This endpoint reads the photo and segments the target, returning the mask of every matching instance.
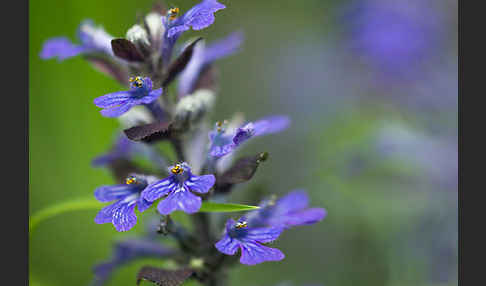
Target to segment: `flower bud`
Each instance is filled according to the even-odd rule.
[[[134,107],[133,107],[127,112],[118,117],[119,120],[124,127],[125,128],[130,128],[134,126],[136,126],[153,122],[153,118],[152,116],[144,107],[140,106],[136,106]]]
[[[129,29],[126,34],[126,38],[130,41],[138,45],[150,46],[150,43],[147,32],[143,27],[137,24],[136,24]]]
[[[180,100],[176,107],[175,116],[176,121],[182,122],[186,122],[195,123],[202,119],[205,114],[211,110],[214,104],[215,96],[213,91],[206,89],[200,89],[195,92],[191,95],[185,97]]]
[[[156,43],[160,41],[165,30],[161,20],[162,15],[158,13],[153,12],[148,14],[145,18],[145,24],[148,30],[148,32],[150,36],[153,43]]]

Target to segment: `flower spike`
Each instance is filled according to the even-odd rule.
[[[325,218],[327,214],[326,210],[322,208],[308,208],[309,200],[307,193],[303,190],[294,190],[276,201],[274,197],[263,201],[260,205],[260,209],[252,212],[248,216],[249,221],[254,225],[263,226],[280,226],[286,229],[297,226],[313,224]]]

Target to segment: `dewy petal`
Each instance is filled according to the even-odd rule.
[[[152,90],[153,84],[152,80],[148,77],[145,77],[143,80],[143,88],[148,92],[150,92]]]
[[[283,229],[279,227],[270,227],[266,228],[259,228],[249,229],[248,232],[243,239],[245,242],[248,241],[257,241],[262,243],[266,243],[271,242],[277,239],[281,233],[282,233]]]
[[[177,36],[183,32],[189,30],[190,28],[189,26],[182,24],[181,25],[175,26],[170,28],[167,32],[167,37],[170,38]]]
[[[233,137],[233,143],[238,146],[239,145],[240,145],[249,139],[254,136],[254,127],[252,122],[250,122],[240,128],[237,129],[234,136]]]
[[[225,228],[226,232],[230,232],[235,224],[236,222],[236,221],[232,219],[228,219],[225,225]]]
[[[183,31],[188,30],[190,26],[195,30],[200,30],[205,28],[209,26],[213,23],[215,19],[213,14],[218,10],[226,8],[226,6],[220,3],[215,0],[203,0],[202,2],[194,6],[189,10],[181,17],[175,20],[172,24],[168,31],[168,36],[169,38]]]
[[[149,93],[149,94],[141,98],[140,101],[145,104],[147,104],[151,103],[157,99],[162,93],[162,88],[161,88],[154,90],[150,92]]]
[[[179,36],[178,33],[171,37],[168,37],[168,30],[166,29],[163,35],[163,39],[161,47],[161,53],[162,59],[164,66],[168,65],[171,59],[173,48]],[[165,17],[166,16],[162,17],[163,21],[164,22]],[[183,26],[182,26],[180,27],[185,27]]]
[[[239,245],[240,244],[238,240],[234,239],[233,239],[226,234],[225,234],[222,239],[215,244],[215,247],[221,252],[228,255],[234,255],[238,249]]]
[[[100,111],[101,114],[106,117],[117,117],[127,112],[133,105],[131,102],[126,102],[119,106],[104,109]]]
[[[116,230],[120,232],[127,231],[133,227],[137,222],[137,218],[135,214],[134,209],[136,205],[135,203],[130,201],[131,202],[126,202],[120,203],[119,207],[114,210],[113,215],[113,225],[115,226]]]
[[[241,250],[241,254],[240,263],[248,265],[253,265],[261,263],[267,261],[278,261],[282,260],[285,256],[279,249],[267,247],[260,244],[256,242],[247,242],[243,244],[240,244]]]
[[[121,184],[118,185],[106,186],[102,186],[96,189],[94,194],[96,199],[101,202],[107,202],[120,199],[125,197],[137,191],[131,185]]]
[[[82,52],[86,51],[86,48],[78,45],[73,44],[68,38],[64,37],[58,37],[47,40],[44,45],[40,54],[40,58],[45,59],[49,59],[55,57],[57,57],[59,61],[72,57],[76,56]]]
[[[100,210],[100,211],[95,218],[95,223],[99,224],[110,223],[112,222],[113,216],[114,211],[119,207],[120,201],[119,201],[107,206],[106,206]]]
[[[210,155],[214,157],[221,157],[233,151],[237,146],[232,142],[229,143],[222,146],[212,146],[212,147],[210,151]]]
[[[153,203],[146,200],[140,196],[140,197],[137,204],[139,212],[143,212],[149,208]]]
[[[172,191],[175,191],[178,187],[178,182],[174,180],[175,179],[171,176],[168,177],[164,179],[148,185],[142,192],[141,195],[144,199],[150,202],[152,202],[166,195]]]
[[[182,188],[169,194],[169,196],[163,200],[158,204],[158,210],[161,214],[166,215],[171,213],[177,210],[181,210],[187,213],[193,213],[197,212],[200,208],[202,203],[201,198],[193,194],[189,190]]]
[[[276,133],[281,131],[287,128],[290,124],[290,119],[286,116],[269,116],[271,117],[266,117],[253,123],[254,132],[254,136],[258,136],[266,134]]]
[[[116,106],[125,103],[131,99],[132,95],[133,94],[129,91],[118,91],[120,92],[116,92],[104,95],[94,99],[94,104],[97,106],[101,108],[107,108]]]
[[[206,193],[212,188],[215,183],[215,176],[211,174],[207,175],[197,176],[194,175],[189,178],[190,179],[185,182],[185,184],[191,191],[194,191],[200,193]]]
[[[99,224],[107,223],[111,223],[115,226],[116,230],[120,232],[129,230],[136,224],[137,220],[134,210],[136,203],[137,202],[132,199],[136,198],[135,194],[133,198],[128,197],[108,206],[104,207],[98,214],[95,218],[95,222]]]

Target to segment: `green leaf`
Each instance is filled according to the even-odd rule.
[[[36,213],[30,217],[29,224],[29,235],[31,234],[37,225],[41,222],[45,220],[67,212],[77,211],[82,210],[101,209],[104,205],[91,197],[89,198],[82,198],[71,201],[64,202],[54,205],[48,207]],[[254,210],[260,208],[256,206],[243,205],[239,204],[229,204],[209,202],[203,202],[200,212],[233,212]]]
[[[90,198],[83,198],[65,202],[50,206],[44,209],[39,211],[30,217],[29,222],[29,236],[36,226],[41,222],[49,218],[51,218],[60,214],[72,211],[85,210],[96,209],[100,209],[104,206],[92,197]]]
[[[201,207],[199,211],[202,212],[231,212],[246,211],[259,209],[259,206],[255,206],[236,204],[217,203],[213,202],[203,202]]]

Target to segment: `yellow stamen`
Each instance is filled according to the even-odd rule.
[[[237,222],[235,225],[236,228],[239,229],[248,227],[247,222],[245,221],[241,222]]]
[[[178,7],[174,7],[174,8],[169,9],[167,14],[169,18],[169,20],[173,20],[176,19],[179,12],[179,8]]]
[[[131,77],[129,78],[129,82],[132,83],[133,86],[139,88],[143,86],[143,78],[139,76],[135,77]]]
[[[175,165],[171,170],[172,173],[175,174],[180,174],[183,170],[180,165]]]
[[[131,184],[136,183],[136,178],[134,177],[130,177],[126,179],[126,184],[129,184],[127,185]]]

